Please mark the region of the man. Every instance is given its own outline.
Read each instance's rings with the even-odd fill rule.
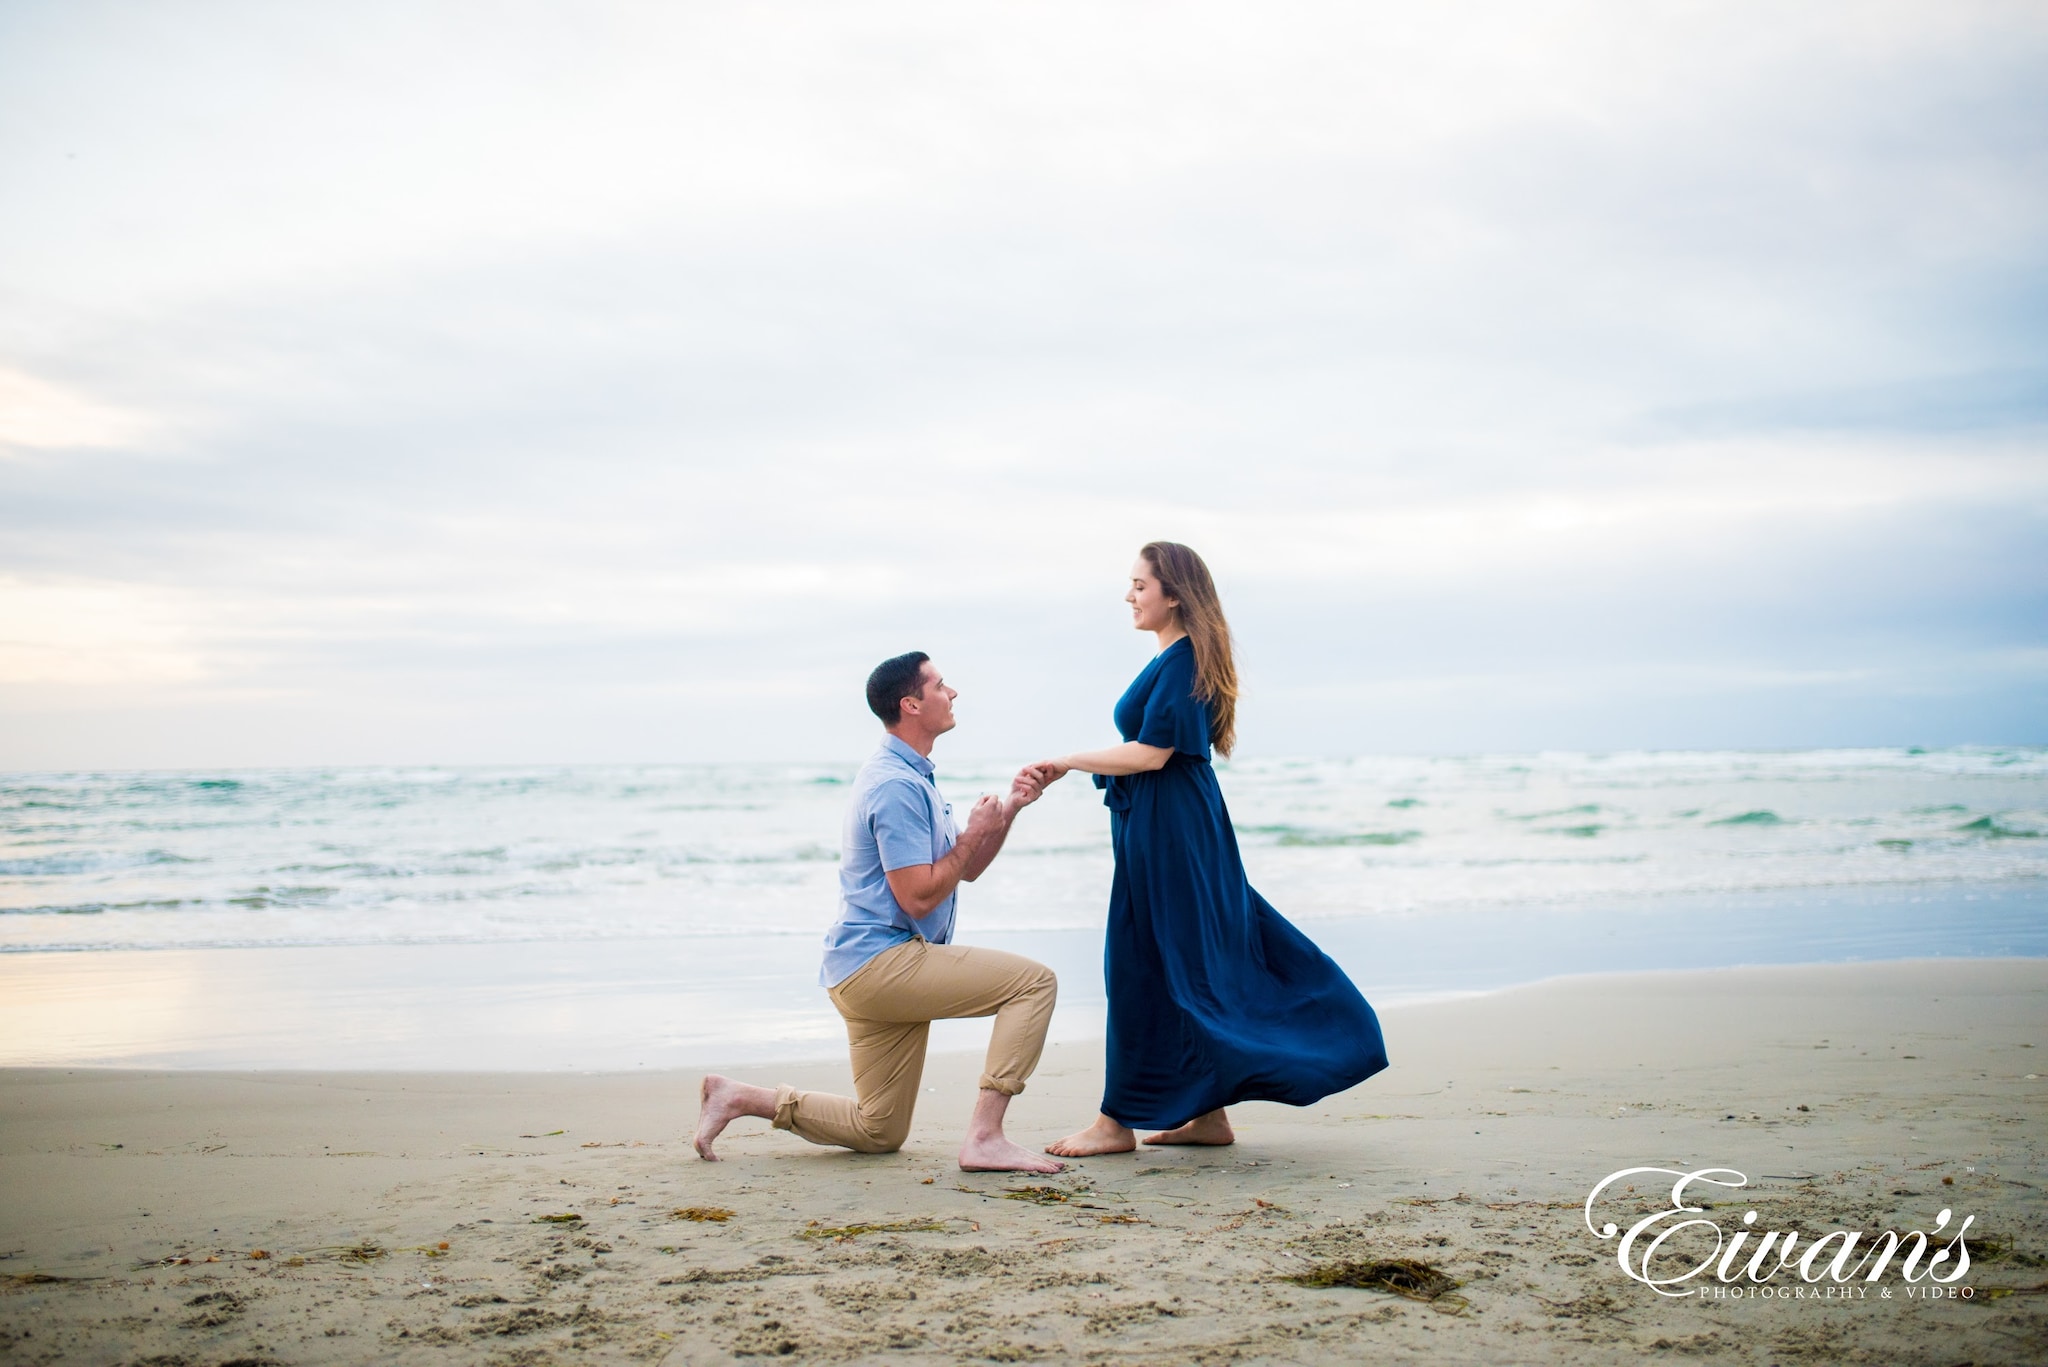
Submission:
[[[693,1142],[702,1159],[716,1161],[713,1144],[727,1125],[740,1115],[764,1118],[814,1143],[882,1154],[899,1150],[910,1129],[932,1019],[996,1016],[980,1091],[958,1159],[965,1170],[1058,1172],[1064,1165],[1008,1141],[1002,1127],[1006,1108],[1039,1061],[1057,991],[1052,971],[1020,955],[952,944],[957,886],[977,879],[998,853],[1017,813],[1039,797],[1042,786],[1032,773],[1019,773],[1005,799],[982,796],[960,832],[933,779],[932,743],[953,727],[955,693],[921,651],[885,660],[868,678],[866,699],[888,734],[855,779],[842,842],[840,916],[827,935],[820,982],[847,1023],[856,1099],[782,1086],[770,1089],[711,1074],[702,1082],[700,1120]]]

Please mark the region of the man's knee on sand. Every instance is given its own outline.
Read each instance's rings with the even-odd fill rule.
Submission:
[[[898,1151],[906,1141],[911,1127],[911,1113],[908,1107],[882,1115],[859,1114],[856,1121],[858,1132],[856,1140],[848,1145],[859,1153],[892,1153]]]
[[[816,1095],[785,1088],[771,1124],[814,1143],[842,1147],[865,1153],[890,1153],[902,1148],[911,1127],[914,1098],[907,1104],[893,1105],[886,1112],[875,1107],[865,1108],[847,1098],[825,1098],[837,1115],[813,1110],[807,1114],[803,1104],[806,1097]]]
[[[894,1089],[879,1095],[872,1094],[863,1101],[857,1102],[851,1121],[852,1134],[840,1142],[855,1151],[866,1153],[888,1153],[898,1151],[906,1141],[911,1127],[917,1100],[917,1080],[911,1079],[907,1092]]]

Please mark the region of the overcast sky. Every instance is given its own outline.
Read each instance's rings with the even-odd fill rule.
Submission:
[[[1152,536],[1189,541],[1215,568],[1243,650],[1243,754],[2048,742],[2048,9],[2036,3],[1168,4],[55,3],[0,2],[0,768],[858,757],[870,741],[860,680],[882,655],[924,648],[963,692],[951,755],[1031,755],[1109,741],[1108,708],[1150,651],[1120,600],[1134,548]]]

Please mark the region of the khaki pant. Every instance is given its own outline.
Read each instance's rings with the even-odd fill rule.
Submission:
[[[847,1025],[857,1099],[779,1086],[774,1124],[812,1142],[868,1152],[893,1152],[901,1147],[911,1126],[932,1019],[996,1016],[980,1086],[1010,1095],[1020,1093],[1039,1059],[1056,998],[1056,976],[1043,965],[1017,955],[985,948],[935,944],[917,938],[879,954],[828,993]]]

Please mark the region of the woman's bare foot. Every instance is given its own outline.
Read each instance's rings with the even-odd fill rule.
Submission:
[[[1151,1145],[1191,1145],[1224,1146],[1234,1143],[1234,1134],[1224,1109],[1220,1108],[1196,1118],[1176,1128],[1146,1137],[1144,1143]]]
[[[1137,1145],[1134,1131],[1104,1115],[1099,1115],[1096,1121],[1087,1129],[1048,1145],[1046,1152],[1064,1157],[1084,1157],[1133,1151]]]
[[[720,1161],[713,1150],[713,1143],[732,1120],[741,1116],[773,1119],[776,1093],[768,1088],[746,1084],[718,1075],[706,1075],[700,1087],[700,1119],[692,1142],[701,1160]]]
[[[1050,1174],[1064,1171],[1065,1164],[1038,1155],[997,1134],[992,1137],[970,1137],[963,1145],[959,1155],[959,1167],[965,1171],[1014,1171]]]

